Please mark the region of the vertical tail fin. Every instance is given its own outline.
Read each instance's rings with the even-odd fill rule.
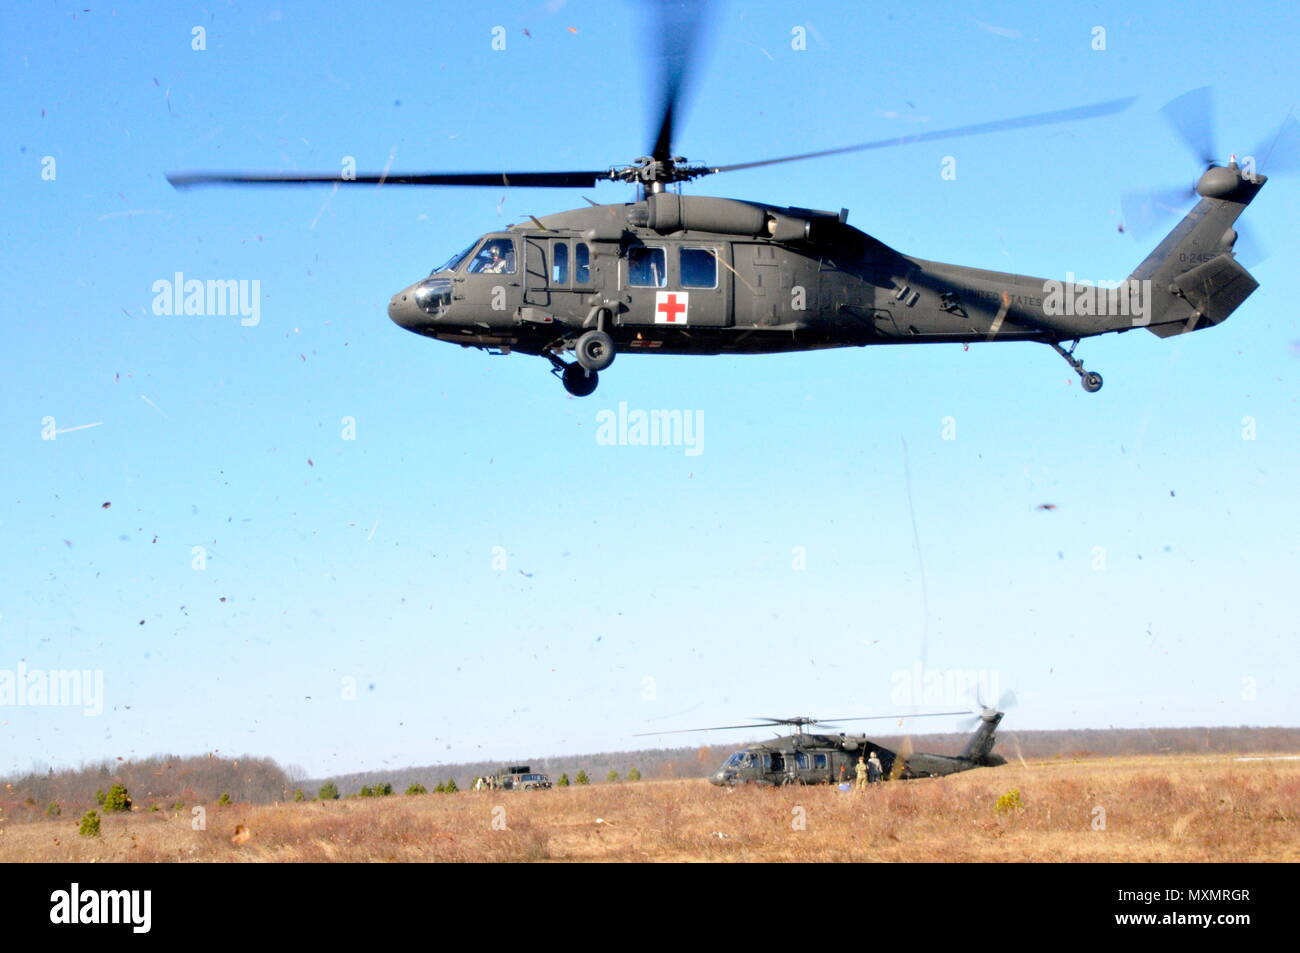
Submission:
[[[1234,259],[1231,251],[1237,235],[1233,225],[1267,180],[1265,176],[1243,175],[1234,162],[1225,167],[1213,166],[1203,174],[1195,189],[1202,198],[1131,275],[1130,279],[1149,283],[1147,329],[1162,338],[1222,323],[1258,286],[1258,282]]]
[[[987,708],[980,715],[980,724],[963,751],[960,757],[973,761],[978,764],[983,763],[988,757],[995,743],[994,733],[1005,714],[992,708]]]

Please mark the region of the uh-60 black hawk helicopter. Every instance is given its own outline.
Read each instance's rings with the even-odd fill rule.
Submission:
[[[810,717],[762,718],[758,724],[735,725],[648,734],[667,734],[793,726],[796,733],[746,747],[732,754],[708,780],[721,787],[748,784],[767,786],[837,783],[855,781],[858,761],[874,754],[881,767],[881,781],[939,777],[979,767],[993,767],[1005,764],[1005,759],[992,753],[995,732],[1004,715],[999,706],[982,708],[974,717],[976,729],[962,752],[955,756],[891,750],[863,735],[810,733],[804,729],[815,727],[837,730],[839,722],[967,715],[969,711],[822,720]]]
[[[659,4],[663,68],[660,115],[651,151],[629,165],[594,171],[340,174],[187,173],[168,176],[173,185],[385,185],[588,188],[603,180],[637,185],[637,202],[597,205],[528,220],[482,237],[433,272],[390,298],[388,314],[397,325],[425,337],[500,353],[519,352],[546,357],[570,394],[588,396],[617,354],[757,354],[854,346],[948,342],[1041,342],[1054,348],[1080,376],[1085,391],[1098,391],[1103,381],[1061,344],[1142,326],[1162,337],[1208,327],[1226,319],[1258,285],[1233,256],[1234,222],[1266,181],[1251,164],[1219,166],[1203,146],[1195,121],[1178,126],[1208,165],[1194,189],[1201,200],[1118,289],[1101,295],[1092,287],[924,260],[897,251],[848,224],[846,213],[683,194],[670,188],[712,174],[865,150],[1099,117],[1127,108],[1129,99],[782,157],[718,166],[689,163],[673,150],[674,129],[697,37],[700,6]]]

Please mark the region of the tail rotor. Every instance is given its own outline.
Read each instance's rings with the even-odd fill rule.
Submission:
[[[1175,98],[1160,110],[1160,116],[1197,161],[1198,179],[1187,184],[1127,192],[1120,199],[1125,228],[1137,238],[1142,238],[1168,224],[1173,217],[1184,214],[1198,197],[1199,176],[1217,165],[1237,169],[1248,179],[1266,171],[1271,176],[1300,170],[1300,124],[1290,112],[1280,126],[1250,152],[1239,159],[1235,153],[1225,159],[1217,149],[1212,90],[1203,86]],[[1238,227],[1225,236],[1225,251],[1229,250],[1245,265],[1254,265],[1268,256],[1265,246],[1245,230]]]

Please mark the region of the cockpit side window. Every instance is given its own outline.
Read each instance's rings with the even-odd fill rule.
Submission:
[[[469,274],[514,274],[516,270],[514,244],[511,238],[500,237],[488,239],[470,263],[468,269]]]
[[[474,246],[470,245],[452,257],[445,263],[433,269],[431,275],[444,271],[453,271],[459,266],[470,253]]]

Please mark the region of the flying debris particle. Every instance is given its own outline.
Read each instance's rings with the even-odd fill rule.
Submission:
[[[1171,498],[1174,498],[1176,495],[1174,490],[1170,490],[1169,494]]]
[[[308,458],[307,460],[307,464],[312,467],[314,467],[314,462],[312,458]]]
[[[1019,39],[1023,38],[1023,34],[1017,30],[986,23],[973,18],[970,18],[977,26],[988,33],[1010,39]]]
[[[170,419],[168,415],[154,402],[150,398],[143,394],[140,394],[139,397],[150,406],[166,419]]]
[[[402,100],[398,99],[393,102],[394,107],[400,107],[402,104]]]
[[[1047,503],[1041,503],[1036,508],[1041,511],[1055,511],[1057,508],[1057,504]]]
[[[520,568],[519,573],[527,578],[533,578],[533,573],[529,573],[525,572]]]
[[[111,508],[111,501],[106,501],[101,505],[101,509],[107,509]]]
[[[227,602],[227,597],[222,596],[224,597],[219,597],[219,601],[223,603]]]
[[[141,626],[145,625],[145,620],[141,619],[138,624]]]
[[[305,354],[300,353],[300,359],[304,362],[307,360]]]
[[[573,27],[566,27],[566,30],[572,34],[576,34],[579,32],[577,28]]]
[[[72,544],[71,540],[67,539],[62,540],[68,548],[72,548]]]
[[[531,39],[532,35],[527,28],[522,28],[522,34]]]

